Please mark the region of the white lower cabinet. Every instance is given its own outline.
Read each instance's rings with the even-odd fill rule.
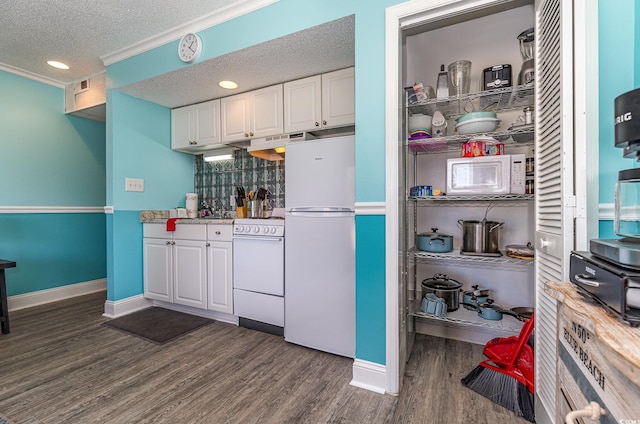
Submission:
[[[207,250],[206,241],[199,240],[195,241],[187,240],[174,240],[173,249],[174,303],[199,308],[206,308],[207,294]]]
[[[231,225],[212,225],[202,224],[176,225],[176,232],[167,232],[164,224],[144,224],[144,297],[197,308],[229,313],[233,313],[232,300],[232,252]]]
[[[208,248],[207,255],[208,261],[208,282],[207,309],[232,314],[233,312],[233,276],[232,238],[231,225],[209,225]]]
[[[171,302],[173,301],[173,267],[172,254],[173,248],[171,244],[171,238],[149,238],[145,237],[143,250],[144,262],[144,296],[147,298]],[[145,227],[151,224],[145,224]]]

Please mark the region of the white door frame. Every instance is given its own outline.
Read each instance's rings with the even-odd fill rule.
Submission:
[[[385,133],[386,145],[386,186],[385,197],[386,219],[385,223],[386,241],[386,286],[386,377],[387,381],[386,392],[390,394],[398,394],[401,388],[400,363],[400,340],[399,281],[399,249],[398,230],[400,223],[398,203],[399,196],[398,159],[398,145],[400,130],[401,111],[404,107],[399,84],[402,79],[400,74],[401,46],[401,30],[425,23],[503,3],[508,3],[510,0],[414,0],[399,5],[387,8],[385,29],[386,33],[385,51],[386,93],[386,129]]]

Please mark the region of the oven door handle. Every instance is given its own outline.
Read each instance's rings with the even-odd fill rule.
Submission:
[[[284,240],[284,238],[282,237],[276,237],[256,236],[236,236],[235,235],[234,240],[249,240],[270,241],[276,241],[280,242]]]
[[[584,274],[577,274],[573,277],[578,283],[583,284],[587,286],[596,288],[600,286],[600,282],[592,280],[589,279],[584,277]]]

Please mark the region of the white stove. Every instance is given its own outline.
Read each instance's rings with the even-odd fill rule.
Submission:
[[[233,231],[233,256],[234,304],[234,314],[238,316],[240,325],[283,336],[284,315],[284,219],[272,218],[258,219],[235,219]]]

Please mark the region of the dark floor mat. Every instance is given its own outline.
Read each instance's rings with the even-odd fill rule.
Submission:
[[[177,338],[214,321],[213,320],[167,309],[156,307],[152,307],[104,322],[102,325],[119,330],[128,334],[139,337],[150,342],[160,345]]]

